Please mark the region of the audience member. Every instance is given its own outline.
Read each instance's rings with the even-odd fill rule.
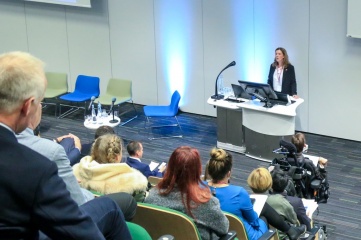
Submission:
[[[151,171],[149,165],[141,162],[141,159],[143,155],[143,147],[141,143],[137,141],[130,141],[127,146],[127,151],[129,155],[127,158],[126,162],[129,166],[138,170],[147,178],[151,176],[163,177],[163,174],[166,167],[165,165],[160,168],[159,170],[157,169]]]
[[[87,190],[80,187],[78,182],[74,175],[65,151],[63,147],[53,141],[36,136],[33,134],[33,130],[38,126],[41,119],[41,107],[38,110],[30,120],[27,128],[16,136],[19,142],[24,145],[29,146],[33,150],[39,153],[50,160],[56,163],[58,170],[58,174],[63,180],[73,200],[80,205],[81,205],[90,200],[94,199],[94,195]],[[130,220],[134,217],[137,205],[132,196],[126,193],[116,193],[118,194],[106,195],[117,202],[124,215],[126,220]]]
[[[144,200],[144,199],[148,181],[139,171],[130,167],[125,163],[121,163],[122,155],[122,142],[121,138],[114,134],[108,134],[100,136],[96,139],[92,147],[91,156],[86,156],[81,159],[80,163],[73,166],[73,171],[75,175],[80,182],[80,185],[85,188],[91,190],[104,194],[120,192],[125,192],[134,195],[139,194],[143,194],[143,198],[137,200],[140,201]]]
[[[264,205],[259,218],[253,207],[250,197],[246,190],[242,187],[230,184],[229,181],[231,174],[233,162],[232,155],[221,149],[215,148],[211,150],[210,159],[207,165],[207,174],[210,176],[211,180],[207,183],[210,188],[213,195],[219,199],[220,205],[222,210],[236,215],[242,220],[249,239],[259,239],[268,230],[267,223],[269,223],[278,229],[287,233],[291,239],[297,239],[304,231],[304,227],[297,228],[289,226],[279,214],[267,203]]]
[[[306,214],[306,210],[304,205],[301,199],[297,197],[287,196],[287,194],[285,190],[288,184],[288,179],[289,181],[287,174],[281,170],[275,170],[271,172],[272,180],[272,194],[278,194],[287,199],[288,201],[292,206],[295,212],[300,223],[306,225],[308,231],[312,230],[311,229],[311,220]]]
[[[126,226],[123,215],[118,206],[110,198],[103,198],[90,201],[79,208],[68,192],[62,179],[58,176],[56,164],[40,154],[17,142],[15,134],[23,131],[37,112],[41,111],[41,102],[43,98],[47,83],[42,62],[28,53],[18,52],[11,52],[0,55],[0,154],[1,158],[0,165],[0,201],[2,205],[0,212],[0,239],[39,239],[39,230],[49,237],[55,239],[106,239],[131,239],[130,234]]]
[[[247,180],[248,184],[254,193],[259,194],[267,194],[268,190],[272,187],[272,179],[271,175],[267,169],[263,168],[257,168],[251,172]],[[280,215],[289,223],[294,225],[298,225],[298,222],[296,214],[291,204],[280,194],[270,195],[267,199],[266,203],[267,203]],[[284,233],[280,233],[281,237],[285,237]],[[304,225],[302,225],[303,229],[306,230]]]
[[[115,132],[113,128],[109,126],[104,125],[102,126],[101,126],[95,131],[94,140],[93,142],[89,143],[82,144],[81,154],[81,158],[82,158],[91,154],[91,149],[93,144],[97,138],[103,135],[108,134],[115,134]]]
[[[220,236],[224,235],[228,232],[229,224],[228,220],[221,210],[218,199],[212,196],[210,190],[200,179],[202,165],[198,150],[187,146],[183,146],[176,149],[171,155],[168,164],[167,170],[163,178],[158,185],[150,190],[149,195],[145,202],[169,208],[185,213],[194,219],[203,240],[212,239],[217,239],[216,235]]]
[[[292,137],[291,141],[295,146],[297,150],[296,156],[298,161],[298,162],[302,164],[304,162],[311,164],[312,163],[315,167],[315,164],[309,159],[304,157],[303,152],[305,146],[307,146],[306,141],[305,135],[302,133],[297,133]],[[321,156],[318,160],[318,163],[321,169],[325,168],[327,165],[328,160],[322,157]]]
[[[82,144],[81,143],[80,139],[76,135],[69,133],[69,134],[58,137],[55,139],[53,140],[56,142],[60,144],[65,150],[67,156],[70,162],[71,167],[72,166],[80,161],[81,157]]]

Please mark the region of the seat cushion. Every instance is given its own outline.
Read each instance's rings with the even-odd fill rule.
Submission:
[[[75,92],[73,93],[66,94],[60,97],[60,99],[68,101],[77,102],[81,102],[85,101],[90,100],[92,96],[95,96],[91,94],[85,94],[77,92],[76,94]]]
[[[178,113],[174,111],[168,106],[144,106],[144,112],[145,116],[150,117],[172,117],[176,115]]]

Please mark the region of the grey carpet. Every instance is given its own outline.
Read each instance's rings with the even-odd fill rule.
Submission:
[[[327,226],[328,239],[360,239],[361,233],[360,223],[361,215],[361,205],[360,201],[361,191],[361,143],[357,142],[310,134],[306,134],[306,138],[309,145],[308,155],[323,156],[329,160],[328,172],[331,194],[328,204],[320,204],[318,214],[314,213],[314,221]],[[197,148],[201,154],[203,167],[209,157],[209,151],[216,146],[216,118],[180,112],[178,117],[183,130],[183,138],[148,140],[148,133],[144,128],[144,122],[145,118],[142,110],[142,106],[136,105],[139,115],[135,120],[125,125],[116,128],[118,133],[123,139],[125,144],[130,140],[138,140],[143,143],[144,151],[143,161],[147,162],[153,161],[167,161],[173,150],[178,146],[187,145]],[[80,111],[63,119],[54,118],[54,108],[50,106],[44,109],[41,125],[41,136],[50,139],[69,133],[79,136],[82,141],[89,142],[93,139],[94,132],[83,127],[83,112]],[[234,167],[231,181],[234,184],[242,186],[251,192],[245,181],[252,170],[258,167],[268,167],[268,163],[249,158],[242,154],[232,153],[234,157]],[[180,130],[171,128],[164,130],[155,130],[151,133],[160,136],[171,133],[180,134]],[[122,104],[121,112],[131,110],[131,104]],[[133,112],[131,111],[122,116],[122,122],[133,116]],[[126,151],[122,154],[126,157]]]

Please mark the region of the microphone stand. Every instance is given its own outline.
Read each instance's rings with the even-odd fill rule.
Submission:
[[[222,72],[228,68],[232,66],[234,66],[237,64],[235,63],[237,62],[233,61],[229,64],[223,69],[221,71],[218,75],[216,79],[215,86],[215,95],[212,95],[211,98],[217,100],[223,99],[224,97],[224,95],[218,94],[218,79]]]
[[[112,110],[113,119],[108,122],[111,123],[117,123],[118,121],[119,120],[115,119],[114,114],[114,107],[113,105]]]

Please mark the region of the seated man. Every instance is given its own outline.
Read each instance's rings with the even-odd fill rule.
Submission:
[[[92,145],[94,141],[90,143],[81,144],[81,142],[79,138],[73,134],[69,133],[68,135],[61,136],[53,140],[63,146],[70,162],[71,167],[72,166],[80,162],[81,158],[90,154],[90,152]],[[103,125],[105,126],[100,126],[96,131],[94,140],[98,138],[98,137],[108,133],[113,134],[115,133],[112,127]]]
[[[131,167],[136,169],[140,171],[145,177],[154,176],[162,178],[163,177],[163,173],[166,167],[165,165],[160,168],[159,170],[157,169],[151,171],[149,165],[141,162],[141,159],[143,155],[143,147],[141,143],[137,141],[130,141],[127,146],[127,151],[129,155],[129,157],[127,157],[126,163]]]
[[[25,130],[31,120],[41,112],[41,103],[47,83],[42,62],[28,53],[20,52],[12,52],[0,55],[0,159],[0,201],[2,205],[0,212],[0,239],[39,239],[39,230],[52,239],[131,239],[131,237],[126,225],[123,214],[113,200],[105,197],[90,201],[79,208],[68,192],[63,180],[59,177],[56,164],[40,154],[23,145],[18,143],[15,134]]]
[[[33,118],[29,121],[28,126],[25,130],[17,135],[18,142],[22,144],[28,146],[33,150],[41,154],[57,164],[58,168],[58,172],[59,176],[63,179],[70,194],[74,201],[80,205],[81,205],[90,200],[94,199],[94,195],[87,190],[80,187],[78,182],[73,173],[73,169],[71,168],[70,163],[65,152],[64,148],[58,144],[50,140],[35,136],[33,130],[39,123],[41,119],[41,109],[40,109]],[[123,213],[125,217],[128,221],[134,217],[136,209],[136,203],[134,199],[130,194],[124,193],[119,192],[114,194],[106,195],[111,198],[117,202]]]
[[[285,190],[287,186],[288,182],[288,176],[281,170],[275,170],[271,172],[272,178],[272,194],[276,194],[282,196],[288,200],[288,201],[292,206],[295,212],[300,223],[306,225],[308,231],[312,230],[311,229],[311,220],[306,214],[306,210],[301,199],[297,197],[287,196],[287,194]]]
[[[71,167],[72,166],[79,162],[81,158],[81,154],[82,146],[81,142],[79,138],[73,134],[69,133],[68,135],[64,135],[56,138],[56,139],[53,140],[58,143],[62,146],[64,147],[66,154],[70,162]]]

